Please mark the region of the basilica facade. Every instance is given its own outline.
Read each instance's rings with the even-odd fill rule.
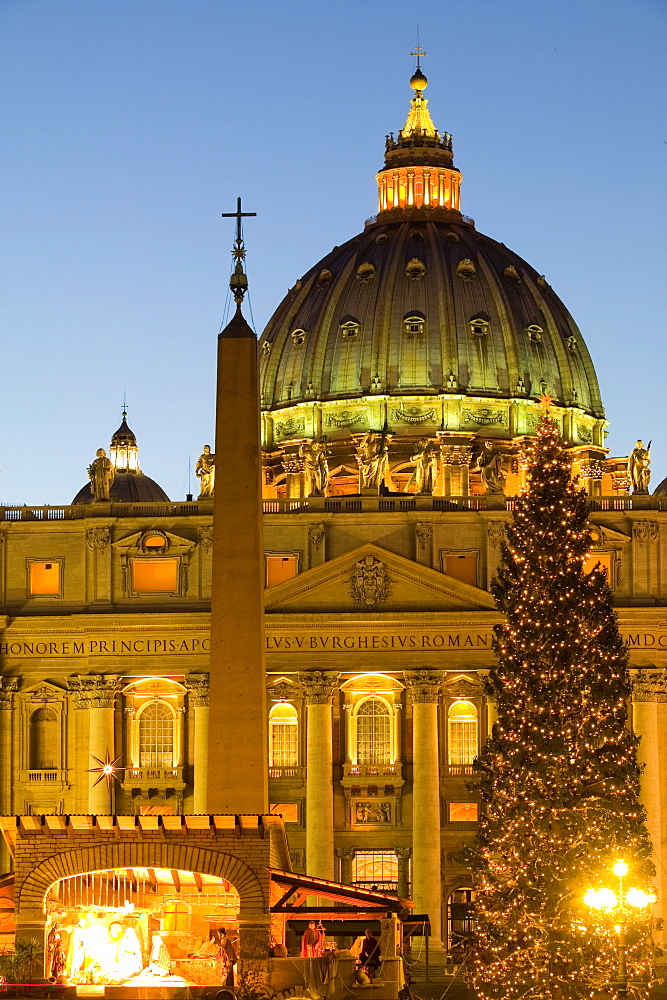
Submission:
[[[419,69],[411,81],[413,96],[404,129],[387,137],[384,165],[378,174],[378,212],[358,234],[314,265],[281,302],[260,340],[265,583],[266,685],[270,811],[283,816],[296,872],[413,897],[418,912],[429,914],[434,940],[455,951],[461,944],[471,892],[465,852],[475,833],[479,807],[472,780],[474,759],[494,720],[494,707],[484,693],[484,676],[493,662],[492,629],[499,620],[490,591],[514,497],[524,484],[526,447],[539,419],[540,397],[548,395],[580,481],[591,496],[594,547],[589,558],[607,571],[633,670],[632,725],[641,737],[643,795],[655,856],[659,914],[667,886],[667,615],[667,496],[649,491],[647,451],[639,441],[630,457],[610,458],[604,446],[605,418],[595,372],[581,333],[546,278],[508,248],[481,233],[460,210],[461,174],[454,165],[451,136],[434,127],[424,95],[427,81]],[[217,723],[208,699],[214,472],[225,466],[225,454],[201,454],[201,496],[173,502],[141,469],[137,441],[126,416],[70,506],[0,508],[0,814],[188,816],[207,813],[208,743]],[[89,772],[106,757],[118,761],[118,781],[108,787]]]

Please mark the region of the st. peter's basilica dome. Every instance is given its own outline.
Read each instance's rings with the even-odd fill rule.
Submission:
[[[354,470],[354,437],[373,430],[391,435],[390,460],[396,467],[407,459],[415,441],[432,438],[474,451],[491,438],[510,462],[522,438],[533,433],[540,413],[539,397],[547,392],[554,400],[553,412],[570,446],[602,451],[605,419],[595,372],[581,332],[544,277],[505,245],[481,234],[459,210],[460,172],[454,167],[451,135],[435,131],[423,93],[427,80],[419,70],[410,82],[415,92],[406,124],[397,137],[387,136],[385,165],[378,175],[379,211],[361,233],[331,251],[297,282],[274,313],[261,338],[261,381],[264,446],[269,466],[279,472],[278,460],[303,440],[325,441],[331,464]]]

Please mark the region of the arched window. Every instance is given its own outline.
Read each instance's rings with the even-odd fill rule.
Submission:
[[[57,714],[51,709],[42,706],[32,713],[30,720],[29,765],[31,770],[54,768],[59,766],[59,726]]]
[[[448,761],[450,765],[471,765],[478,753],[478,715],[476,707],[470,701],[456,701],[450,706],[448,716]]]
[[[361,703],[356,714],[357,763],[375,765],[391,763],[391,720],[389,708],[384,702],[376,698],[370,698]]]
[[[162,702],[156,701],[149,704],[141,713],[139,719],[139,745],[140,767],[173,767],[174,735],[174,717],[168,706]]]
[[[295,707],[288,703],[279,703],[272,708],[269,714],[269,766],[274,767],[294,767],[298,765],[298,715]]]

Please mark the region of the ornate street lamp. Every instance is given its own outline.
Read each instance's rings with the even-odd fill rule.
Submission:
[[[583,900],[591,909],[605,911],[615,918],[618,940],[618,992],[621,997],[627,996],[628,979],[626,957],[626,927],[628,922],[649,918],[650,908],[657,900],[657,896],[638,888],[626,889],[623,881],[629,870],[625,861],[618,861],[613,865],[613,870],[618,879],[618,891],[607,888],[588,889]]]

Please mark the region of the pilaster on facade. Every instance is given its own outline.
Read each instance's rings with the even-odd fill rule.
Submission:
[[[666,671],[639,670],[633,673],[632,696],[633,703],[667,703],[667,675]]]
[[[14,703],[14,696],[19,688],[20,682],[18,678],[4,676],[0,678],[0,710],[10,711],[13,707]],[[7,766],[8,761],[3,761],[4,765]]]
[[[332,698],[339,685],[340,674],[336,672],[313,671],[299,674],[299,681],[302,687],[304,700],[307,706],[330,704]]]
[[[183,684],[187,691],[190,704],[195,708],[208,708],[209,704],[209,674],[190,674],[184,678]]]
[[[438,703],[441,694],[444,678],[444,672],[438,671],[417,670],[419,671],[406,672],[402,675],[413,704],[419,704]]]
[[[75,707],[79,709],[106,709],[115,708],[116,696],[121,687],[123,678],[116,675],[75,675],[69,678],[67,684],[74,697]]]

